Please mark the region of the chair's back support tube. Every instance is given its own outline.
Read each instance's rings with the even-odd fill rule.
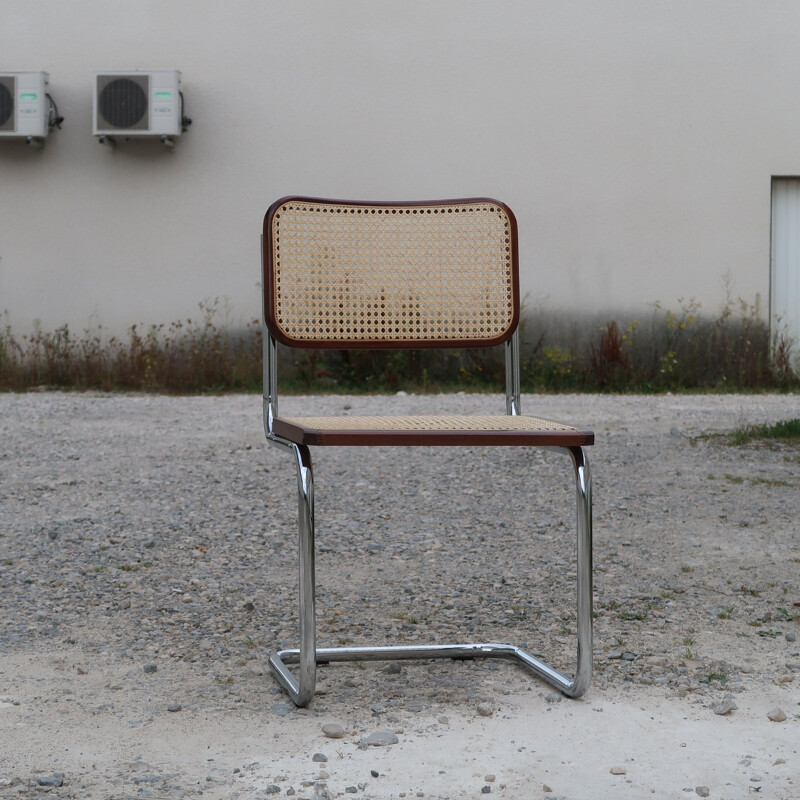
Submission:
[[[520,364],[519,357],[519,332],[517,328],[512,336],[505,344],[505,369],[506,391],[506,414],[516,416],[521,414]]]
[[[272,423],[278,412],[277,379],[277,345],[266,324],[266,311],[264,294],[262,290],[262,381],[264,428],[268,437],[272,435]],[[262,269],[262,281],[266,281],[264,253],[264,238],[262,234],[261,239]]]

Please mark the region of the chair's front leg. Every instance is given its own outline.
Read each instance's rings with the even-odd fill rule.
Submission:
[[[566,448],[571,455],[575,471],[577,510],[577,665],[574,679],[563,693],[573,697],[579,697],[586,691],[591,681],[592,673],[593,638],[592,632],[593,624],[592,552],[592,495],[590,467],[584,451],[580,446]]]
[[[298,706],[305,706],[313,698],[316,679],[316,630],[315,607],[315,544],[314,513],[314,491],[312,463],[309,448],[304,445],[295,445],[297,472],[298,494],[299,554],[299,623],[300,633],[299,690],[295,701]]]
[[[314,492],[312,463],[308,446],[272,439],[274,443],[290,447],[295,455],[297,475],[298,501],[299,575],[299,651],[281,651],[270,657],[270,665],[279,681],[287,691],[296,705],[302,707],[308,704],[314,696],[316,677],[315,579],[314,512]],[[298,662],[298,679],[291,673],[284,664]]]

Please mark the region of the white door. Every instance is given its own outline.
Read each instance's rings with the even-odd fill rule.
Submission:
[[[776,178],[772,179],[771,279],[770,284],[770,299],[771,329],[773,334],[785,331],[793,341],[792,352],[796,360],[800,352],[800,178]]]

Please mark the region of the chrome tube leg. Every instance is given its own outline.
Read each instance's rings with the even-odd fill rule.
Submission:
[[[297,466],[299,541],[299,604],[300,652],[298,673],[299,687],[295,701],[298,706],[306,706],[314,695],[316,677],[315,577],[314,512],[314,495],[312,463],[309,448],[304,445],[295,445],[295,451]]]
[[[588,688],[592,678],[593,631],[592,542],[592,495],[590,467],[584,451],[580,446],[567,448],[572,458],[575,471],[577,510],[577,665],[574,679],[564,693],[572,697],[582,696]]]
[[[299,649],[279,651],[270,657],[269,664],[277,679],[289,694],[295,704],[302,707],[308,704],[314,696],[316,678],[315,567],[314,526],[314,495],[312,461],[308,447],[273,437],[271,443],[292,449],[296,460],[298,496],[299,585]],[[288,663],[298,664],[298,678],[286,667]]]

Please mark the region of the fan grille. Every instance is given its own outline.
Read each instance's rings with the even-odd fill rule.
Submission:
[[[4,76],[0,78],[0,131],[13,131],[15,128],[14,110],[15,80],[14,76]]]
[[[98,128],[138,130],[149,130],[149,75],[125,76],[102,75],[97,78],[97,96]]]

